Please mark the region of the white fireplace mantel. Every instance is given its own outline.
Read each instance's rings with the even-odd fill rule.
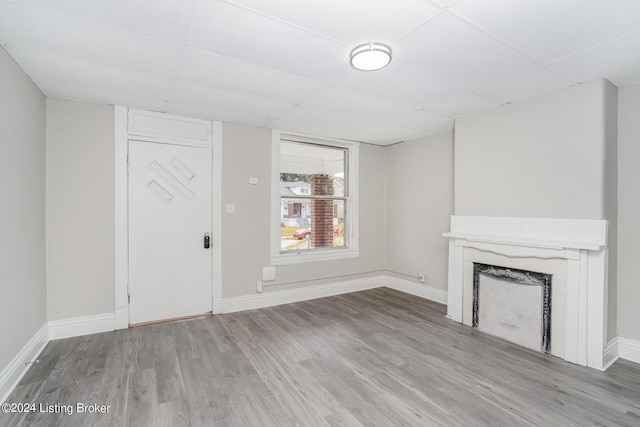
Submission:
[[[464,248],[472,248],[509,257],[527,257],[543,259],[565,259],[567,263],[567,280],[565,318],[565,342],[564,357],[567,361],[605,371],[610,363],[605,358],[607,322],[607,220],[601,220],[461,216],[451,216],[451,232],[443,233],[449,240],[448,318],[462,323],[463,313]]]

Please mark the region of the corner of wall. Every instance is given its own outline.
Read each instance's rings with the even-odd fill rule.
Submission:
[[[29,369],[33,363],[37,363],[38,357],[49,341],[49,333],[48,324],[44,323],[39,329],[27,342],[7,366],[0,372],[0,403],[4,403],[14,389]]]
[[[637,284],[637,260],[640,256],[640,250],[637,243],[640,238],[640,228],[637,223],[640,215],[640,204],[637,194],[637,184],[640,180],[640,170],[636,162],[640,157],[640,146],[637,142],[640,138],[640,83],[630,86],[620,87],[618,95],[618,143],[617,147],[618,183],[618,205],[617,220],[618,224],[617,247],[617,316],[616,320],[617,335],[640,341],[640,312],[637,308],[640,304],[640,288]]]
[[[46,104],[45,97],[4,48],[0,47],[0,138],[4,154],[0,158],[0,192],[3,198],[3,207],[0,211],[0,252],[11,255],[0,258],[4,302],[0,311],[0,356],[0,396],[21,377],[25,359],[44,341],[42,327],[47,315],[46,263],[45,234],[45,206]]]
[[[618,250],[618,88],[606,80],[603,80],[603,114],[604,163],[603,210],[604,218],[609,221],[608,240],[609,255],[608,264],[608,301],[607,336],[609,340],[617,336],[617,302],[618,286],[617,282]]]

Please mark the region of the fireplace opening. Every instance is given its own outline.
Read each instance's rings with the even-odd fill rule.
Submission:
[[[548,274],[473,262],[473,297],[472,326],[489,333],[519,344],[550,354],[551,350],[551,293],[552,275]],[[481,277],[485,278],[481,287]]]

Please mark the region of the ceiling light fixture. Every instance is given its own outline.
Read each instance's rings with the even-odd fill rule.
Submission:
[[[386,67],[391,61],[392,55],[391,48],[381,43],[367,43],[358,46],[351,51],[350,60],[351,65],[356,69],[364,71],[373,71]]]

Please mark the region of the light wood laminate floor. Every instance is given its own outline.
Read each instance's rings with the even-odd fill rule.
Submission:
[[[406,426],[514,426],[525,425],[548,426],[640,426],[640,365],[620,360],[605,373],[567,363],[559,359],[527,350],[446,319],[443,305],[384,288],[270,308],[53,341],[49,344],[7,401],[73,406],[74,414],[52,413],[0,414],[0,425],[39,426],[137,425],[166,426]],[[76,413],[78,403],[111,405],[107,414]]]

